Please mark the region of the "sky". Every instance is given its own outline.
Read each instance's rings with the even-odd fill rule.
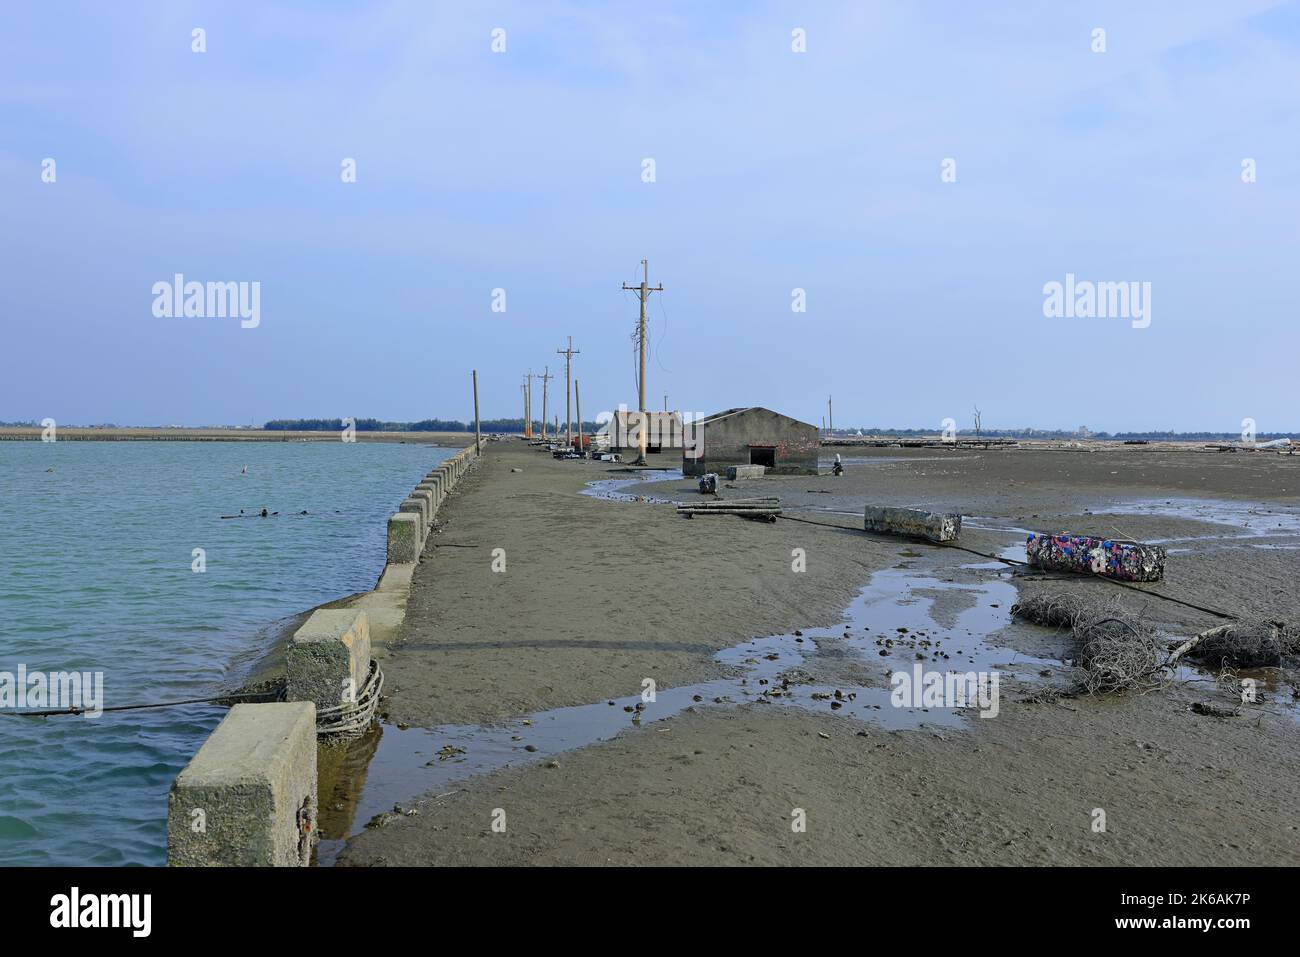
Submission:
[[[1261,432],[1300,432],[1295,366],[1300,344],[1300,3],[1265,0],[1142,2],[589,3],[585,2],[47,2],[7,5],[0,31],[0,421],[55,419],[59,424],[244,424],[289,417],[472,418],[471,370],[478,370],[482,417],[521,416],[523,373],[553,372],[550,412],[563,414],[563,349],[572,335],[584,416],[637,402],[634,334],[641,259],[664,291],[649,296],[648,404],[702,413],[758,404],[819,424],[832,394],[836,426],[970,427],[976,406],[986,428],[1238,431],[1249,417]],[[256,326],[231,317],[158,315],[154,288],[180,274],[188,281],[261,284]],[[1069,277],[1149,289],[1147,317],[1045,315],[1046,286]]]

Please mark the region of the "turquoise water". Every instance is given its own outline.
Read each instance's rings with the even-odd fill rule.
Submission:
[[[424,474],[455,450],[408,444],[321,442],[0,442],[0,671],[103,671],[103,706],[207,696],[237,684],[247,663],[265,646],[268,624],[323,602],[373,587],[385,561],[386,518]],[[18,718],[0,711],[0,864],[164,864],[167,791],[173,779],[225,712],[218,707],[197,705],[87,717]],[[259,512],[264,507],[280,517],[221,520],[222,515]],[[192,571],[195,548],[206,550],[206,572]]]

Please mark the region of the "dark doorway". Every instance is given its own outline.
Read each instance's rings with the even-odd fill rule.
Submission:
[[[761,465],[771,468],[775,467],[775,447],[766,447],[750,446],[750,464],[755,465]]]

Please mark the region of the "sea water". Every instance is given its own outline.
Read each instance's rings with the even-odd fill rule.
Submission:
[[[103,675],[103,707],[204,697],[235,687],[268,643],[273,623],[323,602],[373,587],[385,562],[386,518],[429,470],[455,451],[430,445],[377,442],[266,442],[0,441],[0,673],[69,671]],[[160,865],[165,863],[167,795],[171,782],[226,712],[218,706],[193,705],[85,716],[19,717],[0,707],[0,865]]]

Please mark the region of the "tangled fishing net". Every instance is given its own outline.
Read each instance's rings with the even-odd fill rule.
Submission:
[[[1116,600],[1091,599],[1068,593],[1040,593],[1026,597],[1011,608],[1013,616],[1042,626],[1071,629],[1074,646],[1075,674],[1080,690],[1090,694],[1149,691],[1171,681],[1180,652],[1173,649],[1170,637],[1161,634],[1144,620],[1123,611]],[[1300,656],[1300,627],[1262,619],[1243,619],[1200,633],[1185,651],[1187,657],[1218,670],[1280,666],[1284,660]]]
[[[1090,694],[1119,693],[1129,691],[1145,692],[1165,684],[1169,679],[1167,641],[1142,620],[1124,616],[1105,602],[1080,610],[1073,622],[1076,679],[1083,690]]]
[[[1265,619],[1244,619],[1210,632],[1186,655],[1208,666],[1223,670],[1241,668],[1280,667],[1284,658],[1295,657],[1300,650],[1300,628]]]

